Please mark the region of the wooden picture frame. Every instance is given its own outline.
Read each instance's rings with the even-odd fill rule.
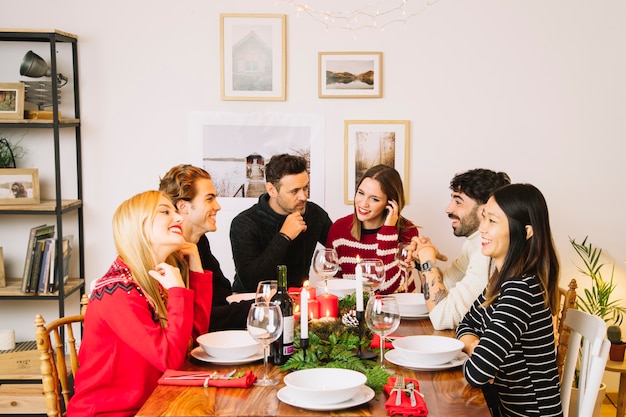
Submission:
[[[409,194],[406,192],[409,188],[408,180],[409,176],[409,148],[410,122],[406,120],[348,120],[344,121],[345,143],[344,155],[345,159],[344,184],[344,198],[345,204],[353,204],[353,200],[356,190],[356,185],[364,173],[373,166],[383,164],[394,167],[399,173],[402,179],[405,192],[406,201],[408,205]]]
[[[323,98],[382,98],[382,52],[318,52],[318,97]]]
[[[25,87],[24,83],[19,82],[17,83],[0,83],[0,119],[20,120],[24,120],[24,109]]]
[[[40,204],[40,189],[39,184],[38,169],[33,169],[29,168],[25,169],[19,168],[0,168],[0,205],[15,205],[36,204]]]
[[[286,15],[274,14],[220,14],[220,28],[221,40],[220,49],[221,65],[220,72],[222,100],[286,101]]]

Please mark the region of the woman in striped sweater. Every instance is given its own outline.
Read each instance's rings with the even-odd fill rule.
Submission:
[[[382,294],[390,294],[402,288],[403,278],[395,260],[395,255],[399,242],[411,242],[412,237],[418,236],[417,227],[409,220],[401,216],[401,212],[405,205],[405,197],[402,180],[399,174],[394,168],[384,165],[377,165],[366,171],[356,188],[354,199],[354,213],[334,221],[329,231],[326,246],[336,250],[339,258],[340,270],[336,276],[354,280],[357,255],[362,259],[369,258],[377,258],[382,260],[385,267],[385,278],[377,291]],[[409,291],[415,291],[415,284],[412,280],[409,284]]]
[[[562,416],[559,380],[556,363],[552,315],[558,311],[558,280],[559,266],[550,229],[548,211],[544,197],[536,187],[528,184],[513,184],[495,191],[483,208],[479,230],[482,237],[482,253],[492,258],[496,268],[485,291],[474,303],[457,328],[457,337],[466,344],[464,349],[470,356],[464,366],[465,377],[472,386],[482,387],[489,402],[489,397],[496,398],[496,404],[489,404],[495,415],[510,416]]]

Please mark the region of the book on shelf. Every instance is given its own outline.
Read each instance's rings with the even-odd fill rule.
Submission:
[[[28,242],[21,288],[21,292],[25,293],[30,292],[30,280],[32,273],[33,260],[38,239],[44,238],[42,239],[53,237],[54,235],[55,225],[46,225],[42,225],[31,228]]]
[[[52,238],[46,238],[45,241],[45,247],[43,253],[39,278],[37,290],[37,293],[45,294],[48,293],[48,287],[50,275],[53,270],[51,269],[52,261],[55,255],[56,251],[56,239]]]
[[[62,250],[63,256],[62,260],[63,268],[63,274],[62,281],[64,285],[69,277],[69,270],[71,258],[72,251],[72,247],[73,235],[68,235],[63,238],[62,245]],[[56,256],[54,256],[51,261],[49,278],[48,287],[48,292],[50,293],[58,291],[60,279],[58,278],[56,262],[59,258]]]
[[[37,291],[42,263],[43,254],[45,249],[46,239],[44,238],[42,239],[37,239],[34,251],[32,265],[31,273],[28,292],[32,293],[36,293]]]

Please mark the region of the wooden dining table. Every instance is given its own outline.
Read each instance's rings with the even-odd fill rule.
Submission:
[[[277,392],[285,386],[281,379],[287,374],[278,367],[270,364],[269,369],[270,377],[278,378],[281,382],[277,385],[269,387],[254,386],[250,388],[210,388],[158,385],[135,417],[178,416],[292,416],[296,417],[317,416],[388,416],[384,405],[388,395],[383,392],[379,393],[367,403],[347,409],[328,411],[314,411],[292,406],[278,400]],[[431,417],[490,417],[481,389],[470,387],[465,379],[460,366],[450,369],[431,371],[422,371],[407,369],[397,365],[385,363],[398,373],[418,381]],[[403,319],[394,334],[399,336],[420,335],[440,335],[454,337],[454,331],[436,331],[428,318],[413,320]],[[184,370],[216,371],[220,373],[231,371],[235,366],[216,365],[191,358],[186,361]],[[252,370],[259,378],[263,375],[263,360],[252,363],[236,366],[238,371]]]

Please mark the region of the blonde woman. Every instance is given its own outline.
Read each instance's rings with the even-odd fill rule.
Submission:
[[[166,369],[181,369],[191,341],[208,329],[212,297],[212,277],[210,272],[203,271],[196,245],[187,242],[182,234],[181,218],[167,196],[157,191],[148,191],[137,195],[122,203],[115,212],[113,220],[113,233],[118,256],[106,274],[96,282],[90,297],[84,324],[84,333],[79,355],[80,366],[75,379],[75,393],[68,405],[68,416],[134,416],[157,385],[158,379]]]

